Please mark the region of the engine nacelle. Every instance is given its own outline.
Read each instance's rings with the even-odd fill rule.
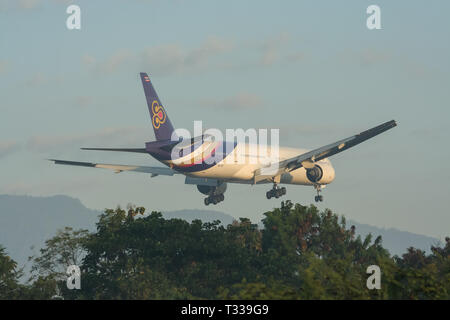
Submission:
[[[316,164],[315,164],[313,168],[309,169],[306,169],[306,175],[309,181],[313,183],[327,184],[332,182],[333,181],[335,177],[335,173],[334,169],[330,164],[326,163],[321,163],[320,165]]]
[[[322,168],[318,165],[314,165],[314,167],[310,169],[306,169],[306,173],[308,180],[314,183],[318,183],[323,176],[323,172]]]
[[[205,195],[217,195],[225,193],[225,192],[227,188],[227,184],[224,182],[217,186],[197,185],[197,187],[198,191]]]

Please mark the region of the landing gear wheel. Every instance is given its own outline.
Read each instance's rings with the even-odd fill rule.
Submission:
[[[315,190],[316,188],[317,194],[314,199],[315,199],[315,202],[323,202],[323,196],[321,195],[320,194],[322,187],[321,185],[317,184],[318,185],[314,185]]]
[[[220,195],[211,195],[208,197],[204,199],[205,206],[206,205],[212,204],[211,203],[215,205],[219,203],[220,202],[224,201],[224,197],[225,198],[223,194],[218,194]]]
[[[266,192],[266,195],[267,199],[271,199],[273,197],[278,198],[286,194],[286,189],[285,187],[279,188],[276,183],[274,183],[273,188],[270,190]]]

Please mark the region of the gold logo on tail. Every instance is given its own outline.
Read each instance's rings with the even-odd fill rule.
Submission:
[[[165,123],[166,119],[166,115],[164,110],[162,106],[161,107],[159,103],[155,99],[152,103],[152,115],[153,113],[152,120],[152,124],[155,129],[159,129],[161,124]]]

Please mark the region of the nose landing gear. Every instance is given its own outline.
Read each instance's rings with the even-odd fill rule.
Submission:
[[[224,194],[220,194],[216,195],[211,195],[208,197],[204,199],[205,206],[206,205],[212,204],[211,203],[215,205],[219,203],[220,202],[224,201]]]
[[[276,183],[274,183],[273,188],[266,193],[266,195],[267,199],[271,199],[273,197],[278,198],[286,194],[286,188],[284,187],[278,187]]]

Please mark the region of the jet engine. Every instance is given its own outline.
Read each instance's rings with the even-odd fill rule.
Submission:
[[[328,184],[332,182],[334,180],[335,176],[335,171],[331,164],[326,162],[321,162],[320,165],[316,164],[312,168],[306,169],[306,176],[308,180],[314,184]]]
[[[314,183],[317,183],[322,179],[323,175],[323,169],[318,165],[314,165],[314,167],[309,169],[306,169],[306,173],[308,180],[309,180]]]

